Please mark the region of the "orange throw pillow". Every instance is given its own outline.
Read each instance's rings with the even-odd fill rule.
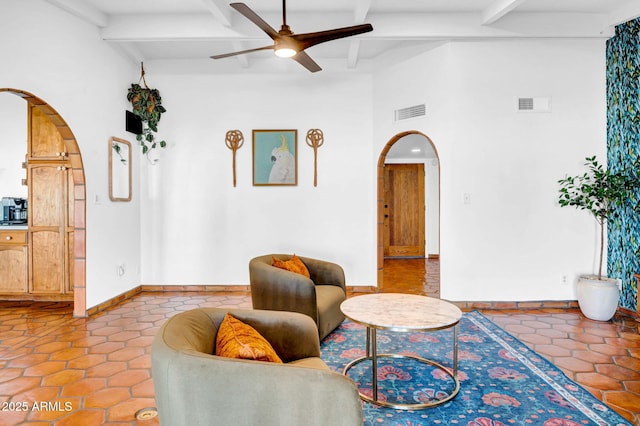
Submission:
[[[228,312],[219,327],[216,339],[216,351],[215,355],[224,357],[242,359],[265,361],[279,363],[283,363],[269,342],[257,331],[249,325],[244,323],[231,315]]]
[[[308,269],[301,259],[294,254],[289,261],[283,261],[272,256],[272,266],[287,270],[293,272],[303,275],[308,278],[310,278],[310,274]]]

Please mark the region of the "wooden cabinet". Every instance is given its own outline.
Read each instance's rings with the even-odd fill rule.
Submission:
[[[38,162],[29,164],[28,169],[29,201],[29,288],[32,294],[67,294],[69,289],[68,282],[67,234],[68,180],[69,169],[64,165],[58,163]]]
[[[62,136],[53,122],[41,110],[30,104],[28,112],[28,160],[41,160],[64,161],[67,156],[65,145]]]
[[[26,230],[0,230],[0,298],[39,300],[73,300],[72,271],[73,267],[73,200],[68,196],[73,193],[73,179],[63,137],[46,113],[29,104],[28,111],[27,183],[28,187],[28,225]]]
[[[0,231],[0,277],[3,277],[0,281],[0,293],[15,293],[19,294],[27,292],[27,232],[20,230]]]
[[[69,161],[65,151],[64,141],[54,123],[38,108],[30,106],[28,123],[29,127],[27,162],[27,182],[29,190],[28,233],[28,291],[35,299],[73,300],[70,270],[72,263],[70,239],[73,234],[70,219],[72,208],[72,203],[69,198],[73,185]]]

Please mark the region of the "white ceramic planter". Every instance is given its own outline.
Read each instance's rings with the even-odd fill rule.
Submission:
[[[617,309],[621,286],[621,280],[617,279],[604,277],[599,281],[596,276],[583,276],[578,279],[577,288],[577,296],[579,305],[582,312],[587,318],[599,321],[607,321],[612,318]]]

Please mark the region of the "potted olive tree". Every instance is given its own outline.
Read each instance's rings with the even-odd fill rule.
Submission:
[[[578,302],[582,312],[585,316],[593,320],[606,321],[612,318],[617,309],[622,280],[602,276],[605,241],[605,228],[609,218],[613,218],[616,214],[616,207],[622,205],[631,192],[639,186],[639,182],[632,172],[625,170],[614,173],[600,165],[594,156],[585,158],[588,171],[581,175],[573,177],[567,177],[558,181],[560,185],[559,203],[562,207],[571,206],[591,213],[599,225],[600,237],[599,262],[597,275],[585,275],[579,277],[577,287]]]

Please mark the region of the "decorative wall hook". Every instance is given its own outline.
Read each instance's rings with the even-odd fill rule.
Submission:
[[[241,148],[244,142],[244,138],[242,132],[239,130],[231,130],[226,133],[225,143],[228,148],[232,150],[232,158],[233,180],[233,186],[236,187],[236,151]]]
[[[317,185],[317,149],[324,144],[324,138],[322,130],[318,129],[310,129],[307,133],[306,137],[306,141],[307,145],[314,149],[314,187],[318,186]]]

